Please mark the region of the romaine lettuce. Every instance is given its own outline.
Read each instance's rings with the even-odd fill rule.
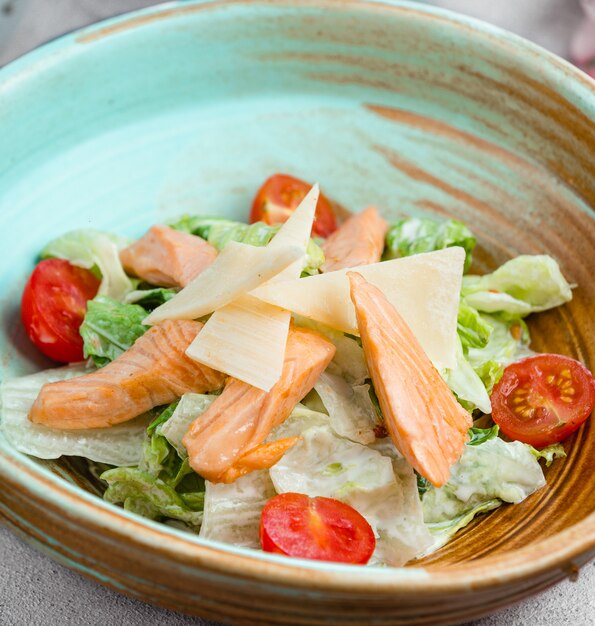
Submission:
[[[201,498],[197,499],[186,499],[172,487],[153,475],[137,468],[119,467],[103,473],[101,478],[108,483],[108,488],[104,494],[104,499],[108,502],[115,504],[120,504],[127,510],[151,519],[159,519],[163,518],[179,520],[186,523],[190,527],[197,530],[203,519]]]
[[[79,329],[84,342],[84,357],[92,357],[96,365],[102,366],[112,361],[133,345],[136,340],[150,328],[141,323],[146,317],[146,311],[142,306],[131,304],[125,304],[104,296],[98,296],[89,302],[83,323]]]
[[[133,283],[124,271],[119,256],[119,251],[129,243],[127,239],[108,233],[91,229],[80,229],[71,231],[49,242],[40,253],[41,258],[57,258],[66,259],[74,265],[89,269],[97,268],[101,275],[102,279],[98,295],[104,295],[121,301],[133,288]]]
[[[217,396],[188,393],[182,396],[174,411],[169,418],[156,428],[156,432],[160,434],[174,447],[181,458],[187,458],[187,452],[182,442],[183,438],[193,421],[196,419],[210,406]]]
[[[214,484],[207,481],[204,506],[204,517],[200,533],[200,537],[238,546],[260,549],[259,530],[261,513],[264,506],[268,500],[276,495],[268,470],[253,471],[229,484]]]
[[[390,226],[386,238],[386,246],[384,254],[384,259],[391,259],[409,256],[415,254],[433,251],[455,246],[464,247],[466,254],[464,271],[468,270],[472,261],[472,253],[476,243],[475,237],[463,222],[454,220],[439,221],[427,218],[416,218],[412,217],[402,219]]]
[[[73,378],[95,370],[83,362],[74,365],[43,371],[32,375],[3,381],[0,387],[1,418],[0,429],[13,447],[21,452],[43,459],[54,459],[64,455],[80,456],[96,462],[112,465],[135,465],[140,461],[145,431],[149,416],[142,416],[131,421],[108,428],[79,430],[65,430],[49,428],[29,421],[28,414],[41,389],[44,384]]]
[[[456,357],[457,361],[455,367],[446,371],[445,378],[449,387],[454,392],[461,403],[467,410],[472,411],[478,407],[483,413],[491,413],[491,404],[490,399],[483,382],[464,354],[460,339],[457,339],[456,346]]]
[[[375,438],[374,430],[377,420],[377,414],[369,395],[369,385],[350,386],[343,378],[323,371],[314,388],[319,395],[330,417],[329,424],[337,434],[359,443],[366,444],[373,442]]]
[[[205,486],[204,480],[193,471],[185,455],[180,455],[176,449],[161,433],[162,427],[168,423],[167,416],[175,413],[170,405],[162,413],[147,429],[148,435],[142,443],[142,456],[136,467],[120,467],[108,470],[101,475],[101,479],[108,483],[108,488],[104,495],[105,500],[115,504],[121,504],[126,509],[152,519],[177,520],[186,524],[193,530],[197,531],[202,519]]]
[[[402,565],[425,549],[432,541],[423,524],[414,474],[408,463],[398,463],[399,455],[394,448],[391,453],[383,454],[378,450],[339,437],[327,426],[312,427],[301,434],[302,438],[269,472],[278,493],[291,491],[311,495],[337,498],[351,505],[365,517],[374,530],[377,540],[377,547],[372,561],[376,564]],[[397,465],[398,473],[393,465],[393,459]]]
[[[266,246],[278,231],[281,225],[268,225],[263,222],[257,222],[253,224],[247,224],[221,218],[186,215],[170,225],[172,228],[200,236],[220,251],[231,241],[235,241],[256,246]],[[307,261],[303,273],[309,275],[318,273],[318,269],[324,262],[324,253],[314,240],[310,239],[307,248]]]
[[[466,303],[480,311],[491,313],[498,312],[514,317],[524,317],[530,313],[542,311],[556,307],[572,299],[571,287],[562,274],[558,264],[553,258],[547,255],[521,255],[505,263],[493,273],[482,276],[468,276],[463,278],[463,293]]]
[[[151,311],[168,301],[178,292],[177,289],[157,287],[156,288],[146,289],[140,289],[130,292],[125,296],[124,301],[127,304],[137,304],[141,306],[147,311]]]
[[[482,429],[483,428],[472,427],[469,431],[470,439],[467,443],[467,445],[474,446],[480,445],[484,443],[489,440],[493,439],[498,436],[499,430],[498,425],[495,425],[490,428]]]
[[[457,330],[463,349],[466,350],[471,347],[474,348],[483,348],[487,345],[493,329],[491,325],[481,316],[477,310],[470,306],[462,299],[459,305],[457,325]]]
[[[544,459],[546,463],[546,467],[548,467],[552,464],[555,459],[561,458],[565,458],[567,455],[562,444],[560,443],[556,443],[539,450],[531,446],[530,445],[531,452],[537,460]]]
[[[479,372],[482,378],[487,377],[489,381],[499,379],[498,369],[494,364],[505,366],[516,360],[535,354],[528,348],[530,340],[529,330],[523,320],[519,319],[505,320],[494,316],[482,314],[482,319],[493,328],[487,344],[484,348],[469,348],[467,352],[467,358],[474,369]],[[489,361],[493,363],[489,366],[491,371],[483,369]]]
[[[482,505],[494,500],[512,503],[518,503],[545,485],[543,473],[529,446],[517,441],[507,443],[497,437],[492,437],[477,445],[466,445],[460,460],[451,469],[451,476],[447,484],[440,488],[431,487],[424,495],[422,501],[425,523],[432,524],[451,522],[459,518],[467,519],[469,512],[480,510]]]

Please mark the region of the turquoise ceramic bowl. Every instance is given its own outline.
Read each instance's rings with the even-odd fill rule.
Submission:
[[[187,211],[245,218],[256,187],[273,171],[287,171],[320,184],[334,201],[355,211],[374,203],[389,217],[405,213],[453,215],[467,221],[479,236],[476,270],[488,269],[521,252],[554,254],[571,280],[580,285],[570,306],[539,317],[533,324],[536,348],[576,355],[593,368],[595,349],[589,311],[593,298],[595,174],[595,91],[593,82],[566,63],[531,44],[485,24],[420,5],[396,2],[239,1],[175,2],[97,25],[56,40],[0,71],[0,245],[5,261],[0,268],[2,294],[1,377],[28,373],[49,365],[28,344],[18,320],[19,293],[41,247],[52,237],[69,229],[92,226],[138,237],[149,225]],[[568,442],[569,458],[548,470],[548,487],[517,507],[505,507],[477,521],[434,557],[401,569],[358,568],[284,559],[208,542],[138,518],[101,502],[71,461],[39,462],[13,451],[0,435],[0,514],[15,531],[49,555],[101,583],[138,598],[191,613],[247,623],[358,624],[423,624],[463,622],[531,594],[573,573],[595,551],[594,429],[587,424]]]

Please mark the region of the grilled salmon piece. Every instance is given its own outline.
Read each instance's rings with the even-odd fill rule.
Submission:
[[[224,387],[225,375],[196,362],[185,355],[185,351],[203,326],[200,322],[185,320],[167,320],[151,328],[135,342],[133,346],[108,365],[94,372],[67,380],[44,385],[30,411],[29,418],[32,422],[59,429],[83,429],[108,427],[131,419],[157,406],[170,403],[187,392],[205,393]]]
[[[383,252],[388,224],[380,215],[375,207],[368,207],[363,211],[348,218],[335,232],[331,234],[322,247],[325,255],[325,261],[321,268],[322,273],[379,262]]]
[[[372,285],[356,272],[348,272],[351,290],[351,298],[355,307],[364,353],[389,433],[395,445],[415,469],[437,487],[444,485],[450,477],[450,468],[461,456],[472,423],[471,416],[461,406],[403,319],[378,288]]]
[[[212,482],[223,482],[226,473],[244,454],[263,443],[270,432],[287,418],[295,406],[313,387],[319,376],[334,356],[335,346],[321,334],[307,329],[291,326],[288,336],[283,369],[279,380],[270,391],[266,392],[234,378],[229,378],[223,392],[200,417],[194,421],[183,439],[183,443],[188,452],[191,467],[199,474]]]
[[[200,237],[178,231],[163,225],[155,225],[141,238],[133,244],[120,252],[120,259],[126,272],[142,279],[151,284],[166,287],[184,287],[214,261],[217,255],[217,250],[207,242]]]
[[[269,469],[279,461],[287,451],[300,440],[300,436],[295,436],[259,445],[245,453],[219,478],[219,482],[225,483],[229,483],[233,482],[242,476],[256,470]]]

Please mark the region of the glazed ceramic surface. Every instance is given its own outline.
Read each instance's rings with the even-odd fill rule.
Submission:
[[[48,365],[29,344],[18,321],[19,293],[41,247],[52,237],[74,227],[96,227],[138,237],[149,225],[189,211],[245,219],[254,192],[267,175],[282,170],[319,183],[335,202],[354,211],[375,203],[388,218],[406,214],[455,216],[467,222],[479,238],[474,270],[490,270],[516,254],[548,252],[558,259],[568,280],[579,285],[570,304],[530,320],[535,350],[565,353],[595,367],[595,339],[590,311],[594,301],[595,88],[588,78],[542,49],[484,24],[413,3],[310,1],[180,2],[112,20],[53,42],[0,72],[0,250],[2,377],[34,372]],[[517,506],[506,506],[478,519],[439,552],[404,569],[361,568],[283,559],[209,542],[133,516],[100,501],[75,461],[40,462],[13,451],[0,435],[0,513],[6,524],[52,557],[106,585],[143,600],[199,615],[252,624],[444,624],[466,621],[534,593],[577,571],[595,552],[595,425],[592,419],[564,444],[569,456],[546,471],[548,486]]]

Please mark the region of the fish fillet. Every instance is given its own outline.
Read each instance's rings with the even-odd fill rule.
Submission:
[[[292,326],[289,332],[281,378],[268,393],[234,378],[229,379],[223,392],[200,417],[194,421],[183,439],[183,443],[188,452],[191,467],[199,474],[212,482],[221,482],[226,472],[247,452],[264,442],[269,433],[287,418],[295,406],[313,387],[319,376],[334,356],[335,346],[319,333],[303,328]]]
[[[120,259],[127,273],[134,275],[151,284],[166,287],[184,287],[212,263],[217,255],[217,250],[202,238],[186,233],[177,231],[164,225],[155,225],[141,238],[133,244],[120,252]]]
[[[202,323],[186,320],[168,320],[153,327],[137,340],[134,345],[112,362],[99,370],[76,378],[44,385],[30,411],[29,418],[32,422],[57,429],[80,429],[108,427],[131,419],[157,406],[170,403],[188,392],[205,393],[219,389],[224,385],[225,375],[194,361],[185,355],[185,351],[202,327]]]
[[[321,272],[328,272],[380,262],[383,251],[386,233],[388,228],[387,223],[380,215],[375,207],[368,207],[363,211],[348,218],[335,232],[331,234],[322,247],[325,255],[325,261],[321,268]]]
[[[451,466],[460,459],[472,423],[471,416],[462,408],[449,388],[424,351],[407,324],[378,288],[370,284],[357,272],[349,272],[351,298],[355,307],[359,329],[365,356],[388,431],[395,445],[418,472],[437,487],[444,485],[449,479]]]

